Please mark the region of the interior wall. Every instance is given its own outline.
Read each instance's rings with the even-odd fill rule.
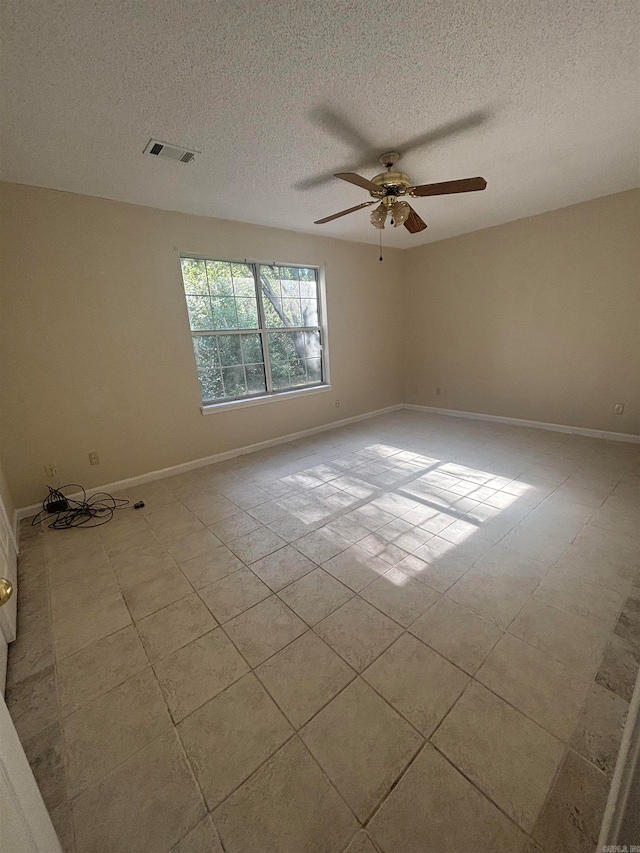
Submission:
[[[388,249],[381,264],[374,246],[177,213],[21,185],[0,185],[1,358],[3,367],[0,406],[3,441],[1,461],[17,507],[39,502],[44,494],[45,464],[57,465],[62,481],[96,486],[397,404],[402,402],[400,251]],[[246,258],[325,266],[332,391],[203,416],[179,263],[180,252],[234,259]],[[99,453],[100,466],[89,466],[88,453]]]
[[[416,404],[640,435],[640,190],[633,190],[408,250],[402,255],[406,306],[404,340],[405,402]],[[613,414],[617,402],[625,404],[623,415]]]

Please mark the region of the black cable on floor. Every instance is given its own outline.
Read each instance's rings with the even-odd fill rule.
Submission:
[[[47,526],[52,529],[65,529],[79,527],[92,528],[109,522],[117,509],[123,508],[130,503],[127,499],[117,498],[105,492],[97,492],[88,497],[84,488],[77,484],[68,484],[57,488],[49,487],[49,493],[43,501],[43,508],[32,520],[32,526],[49,522]],[[66,496],[62,491],[66,489],[73,489],[81,492],[83,496],[82,501]]]

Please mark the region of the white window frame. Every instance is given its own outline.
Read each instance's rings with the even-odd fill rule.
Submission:
[[[192,330],[188,310],[187,311],[190,335],[207,336],[257,333],[261,337],[265,370],[266,392],[240,397],[222,399],[218,401],[202,401],[200,407],[203,415],[274,402],[278,400],[293,399],[332,390],[330,379],[328,335],[326,316],[326,285],[323,267],[312,264],[267,261],[255,259],[231,259],[195,253],[181,252],[180,259],[204,260],[247,265],[252,267],[256,289],[258,318],[258,327],[253,329],[201,330]],[[318,300],[318,325],[311,327],[271,327],[266,325],[262,289],[259,270],[260,266],[279,267],[289,267],[315,270]],[[268,332],[289,331],[311,331],[320,332],[320,342],[322,381],[311,385],[274,389],[268,347]],[[180,263],[180,283],[187,308],[186,293]],[[197,365],[194,351],[194,362],[197,376]]]

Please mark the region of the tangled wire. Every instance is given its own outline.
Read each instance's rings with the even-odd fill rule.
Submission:
[[[117,498],[105,492],[98,492],[93,494],[88,498],[85,489],[77,484],[68,484],[57,488],[49,487],[49,495],[43,500],[42,509],[32,520],[32,526],[49,522],[47,526],[52,529],[66,529],[76,527],[83,527],[90,528],[99,526],[110,521],[116,510],[129,504],[128,500],[121,498]],[[82,493],[82,499],[78,500],[64,494],[65,490],[73,489]]]

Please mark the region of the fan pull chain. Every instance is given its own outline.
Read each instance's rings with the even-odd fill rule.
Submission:
[[[382,229],[379,229],[379,234],[380,252],[379,261],[383,261],[382,246]]]

